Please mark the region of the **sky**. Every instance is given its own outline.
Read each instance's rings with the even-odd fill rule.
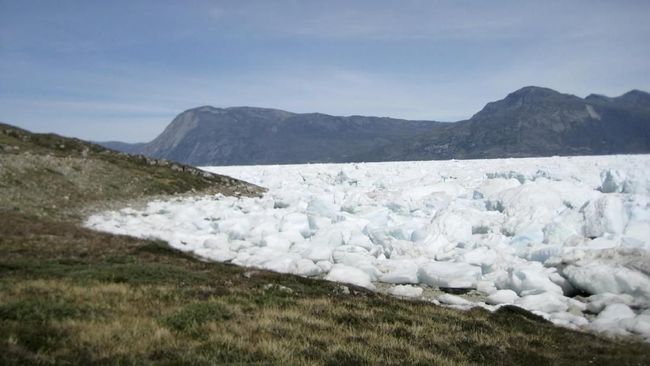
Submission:
[[[501,99],[511,92],[528,85],[543,86],[583,97],[593,92],[614,97],[632,89],[650,90],[650,1],[570,1],[365,0],[355,1],[266,0],[261,1],[157,0],[68,1],[0,0],[0,121],[39,132],[51,132],[97,141],[145,142],[154,139],[179,112],[198,106],[256,106],[299,112],[318,112],[336,115],[366,115],[456,122],[470,117],[490,101]]]

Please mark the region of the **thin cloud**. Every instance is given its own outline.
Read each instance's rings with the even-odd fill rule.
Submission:
[[[509,1],[491,2],[463,1],[405,1],[400,2],[366,1],[351,2],[347,1],[280,1],[271,3],[267,1],[220,2],[217,10],[221,12],[227,11],[231,21],[251,33],[264,33],[268,36],[294,36],[319,39],[429,40],[452,39],[464,39],[477,40],[540,37],[567,37],[583,35],[597,36],[606,33],[638,33],[639,28],[649,30],[645,18],[650,6],[638,2],[560,1],[534,2]],[[646,12],[638,10],[645,7]]]

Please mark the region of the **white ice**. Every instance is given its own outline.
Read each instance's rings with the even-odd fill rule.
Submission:
[[[85,225],[98,230],[166,240],[174,247],[212,260],[353,284],[375,290],[380,282],[392,284],[387,291],[401,297],[427,297],[426,287],[475,289],[484,296],[479,300],[443,294],[436,301],[458,307],[474,304],[489,309],[508,304],[524,307],[560,325],[619,334],[636,334],[650,340],[650,156],[634,156],[562,157],[517,159],[268,166],[207,167],[206,170],[239,178],[269,188],[263,198],[244,198],[217,196],[152,201],[144,208],[106,212],[90,216]]]
[[[421,296],[423,293],[423,288],[410,285],[397,285],[390,288],[387,292],[395,296],[404,297],[408,297],[412,298]]]

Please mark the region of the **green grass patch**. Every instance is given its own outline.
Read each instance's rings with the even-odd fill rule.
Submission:
[[[136,285],[153,285],[157,284],[172,285],[188,285],[209,284],[209,273],[189,270],[185,267],[173,264],[157,263],[142,263],[134,257],[110,257],[108,262],[90,263],[74,259],[44,262],[36,260],[24,260],[0,263],[0,273],[11,274],[17,276],[34,279],[66,279],[78,282],[91,282],[96,281],[114,283],[122,283]]]
[[[227,307],[220,303],[212,302],[198,302],[196,303],[192,303],[184,307],[180,310],[169,316],[163,318],[162,323],[166,326],[176,331],[185,332],[192,330],[208,322],[212,322],[228,320],[232,317],[232,314]]]
[[[59,320],[71,318],[81,318],[90,316],[93,312],[89,309],[68,302],[63,299],[54,297],[56,298],[33,298],[0,305],[0,321],[5,321],[9,320],[31,322],[45,322],[53,320]]]
[[[32,321],[10,322],[0,321],[0,338],[6,339],[10,334],[17,347],[25,351],[13,355],[10,359],[2,359],[11,355],[7,354],[0,355],[0,364],[30,364],[35,363],[33,359],[36,355],[48,352],[54,351],[68,340],[70,335],[67,331],[56,327],[48,323],[44,323]],[[21,356],[29,356],[21,360]]]

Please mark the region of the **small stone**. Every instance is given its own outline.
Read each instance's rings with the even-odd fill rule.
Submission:
[[[275,289],[277,290],[288,293],[292,293],[294,292],[293,289],[290,288],[282,285],[274,284],[267,284],[263,286],[264,291],[265,290]]]
[[[338,287],[339,293],[346,295],[349,295],[350,293],[349,287],[343,285]]]

